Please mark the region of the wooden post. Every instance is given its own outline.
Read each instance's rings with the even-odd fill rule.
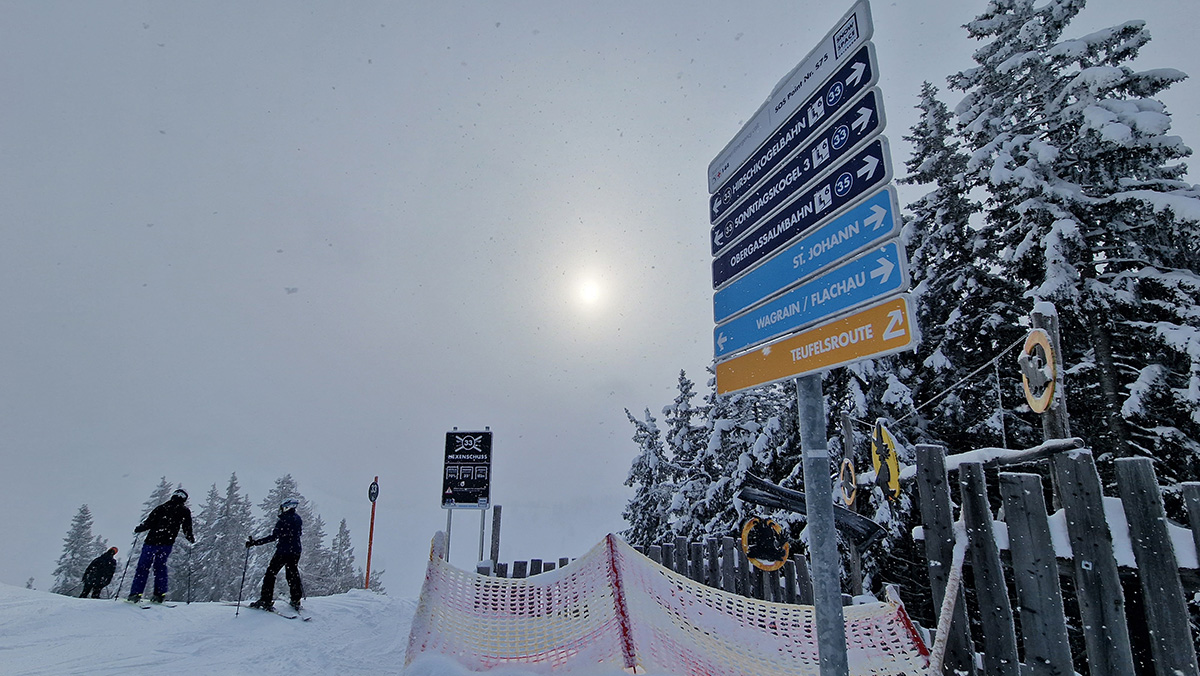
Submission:
[[[721,588],[725,591],[732,593],[737,593],[737,583],[735,563],[736,559],[736,553],[734,541],[732,537],[727,536],[722,538],[721,543]]]
[[[856,596],[863,595],[861,555],[856,544],[852,538],[841,538],[847,550],[849,567],[848,574],[848,580],[851,594]],[[843,458],[854,462],[854,448],[855,448],[851,417],[848,411],[843,410],[841,417],[841,422],[843,441]],[[858,503],[856,499],[854,504],[847,506],[851,511],[858,512]]]
[[[543,571],[543,561],[540,559],[531,559],[529,563],[529,575],[531,576],[539,574]]]
[[[501,529],[502,507],[497,504],[492,507],[491,537],[490,548],[490,557],[493,564],[499,561]]]
[[[704,567],[705,560],[703,543],[699,542],[690,543],[689,569],[689,577],[694,580],[703,584],[705,582]]]
[[[792,554],[792,559],[796,565],[798,581],[797,598],[798,603],[804,605],[813,605],[814,595],[811,576],[808,568],[807,561],[803,553],[797,552]]]
[[[1185,482],[1181,484],[1182,492],[1188,514],[1188,518],[1189,524],[1197,554],[1198,559],[1200,559],[1200,482]]]
[[[952,563],[954,542],[953,521],[945,459],[945,448],[935,445],[916,445],[918,491],[924,534],[925,551],[934,609],[941,608]],[[973,644],[970,635],[966,604],[965,592],[959,587],[948,638],[943,670],[945,674],[963,673],[972,675],[976,674]]]
[[[674,560],[672,566],[675,571],[684,576],[689,576],[688,565],[688,556],[689,550],[687,537],[677,536],[674,543]]]
[[[648,549],[648,557],[656,563],[662,565],[664,560],[661,546],[657,545],[651,545]]]
[[[1200,671],[1189,625],[1189,613],[1168,528],[1160,491],[1150,458],[1117,458],[1115,465],[1118,488],[1126,515],[1141,585],[1156,674],[1160,676],[1196,676]]]
[[[675,570],[674,544],[669,542],[665,542],[660,545],[660,550],[662,558],[661,564],[665,567],[671,570]]]
[[[751,577],[750,570],[752,567],[742,549],[738,546],[736,553],[738,568],[737,574],[738,578],[737,592],[743,596],[748,597],[753,597],[751,586]]]
[[[998,547],[995,541],[982,464],[970,461],[959,466],[963,518],[966,527],[985,647],[984,654],[984,672],[990,676],[1020,676],[1020,670],[1012,612]]]
[[[549,572],[556,569],[556,563],[553,561],[543,561],[543,567],[542,572]]]
[[[720,550],[718,541],[714,538],[706,538],[705,544],[707,552],[706,571],[706,581],[709,586],[720,589],[721,587],[721,580],[719,556]]]
[[[797,584],[796,565],[793,560],[788,560],[784,565],[783,569],[784,575],[784,595],[783,602],[789,604],[797,604]]]
[[[1000,472],[999,481],[1009,539],[1025,663],[1030,675],[1071,676],[1075,673],[1071,656],[1056,558],[1050,534],[1040,475]]]
[[[503,563],[497,562],[495,566],[495,576],[502,578],[508,578],[508,563]]]
[[[558,560],[558,568],[562,568],[568,565],[570,561],[569,557],[560,557]]]
[[[1056,377],[1054,394],[1048,408],[1041,416],[1043,427],[1043,435],[1046,440],[1071,437],[1066,401],[1066,393],[1064,383],[1064,364],[1058,327],[1058,316],[1052,304],[1043,302],[1037,304],[1031,315],[1031,324],[1033,328],[1040,328],[1046,331],[1049,336],[1054,355]]]
[[[522,579],[527,577],[528,573],[528,561],[513,561],[513,570],[512,577],[515,579]]]
[[[1100,480],[1090,451],[1074,451],[1054,456],[1051,461],[1059,497],[1065,513],[1068,533],[1073,553],[1077,598],[1091,676],[1126,676],[1135,673],[1126,618],[1124,594],[1113,549],[1112,537],[1105,515]]]

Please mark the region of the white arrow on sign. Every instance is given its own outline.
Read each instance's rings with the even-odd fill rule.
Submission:
[[[873,176],[880,163],[876,157],[872,156],[868,156],[864,161],[864,165],[856,173],[858,177],[869,179]]]
[[[722,331],[718,336],[717,341],[718,349],[722,351],[724,350],[724,346],[728,338]]]
[[[881,257],[876,260],[880,266],[871,271],[870,276],[872,279],[881,278],[879,283],[886,283],[895,267],[895,265],[885,257]]]
[[[859,62],[854,64],[851,75],[845,81],[847,86],[856,86],[861,80],[864,72],[866,68],[866,64]]]
[[[860,133],[865,130],[871,119],[873,111],[867,107],[863,107],[858,110],[859,114],[855,121],[851,123],[851,127],[856,128]]]
[[[882,225],[887,214],[887,210],[877,205],[873,205],[871,209],[871,215],[864,219],[864,225],[872,227],[872,230],[878,230]]]

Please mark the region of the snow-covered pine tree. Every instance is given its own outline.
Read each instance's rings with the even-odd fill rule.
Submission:
[[[1051,2],[1036,7],[1028,0],[990,3],[989,11],[968,25],[972,37],[991,40],[975,53],[979,66],[952,77],[952,86],[967,93],[957,112],[972,155],[967,170],[968,182],[990,191],[984,236],[1002,247],[996,260],[1003,274],[1022,283],[1029,308],[1036,301],[1053,301],[1059,313],[1073,432],[1086,438],[1102,465],[1115,456],[1144,453],[1156,457],[1159,477],[1169,484],[1195,478],[1200,467],[1200,404],[1194,394],[1199,386],[1200,320],[1193,310],[1200,299],[1200,254],[1196,225],[1200,220],[1200,190],[1181,181],[1185,170],[1179,160],[1191,153],[1178,137],[1168,136],[1170,116],[1155,95],[1186,76],[1170,68],[1138,72],[1126,65],[1150,39],[1142,21],[1132,21],[1073,40],[1060,40],[1068,23],[1085,4],[1080,0]]]
[[[87,504],[83,504],[73,517],[67,533],[63,540],[63,548],[53,573],[54,581],[50,591],[54,593],[66,595],[76,595],[81,591],[82,577],[89,563],[109,546],[99,535],[92,535],[93,517]]]
[[[333,538],[328,553],[330,559],[328,589],[329,594],[339,594],[362,586],[363,579],[357,575],[354,564],[355,560],[354,550],[346,520],[342,519],[339,525],[338,531]]]
[[[303,549],[299,565],[302,570],[306,597],[325,596],[331,594],[331,582],[332,570],[330,554],[324,543],[326,537],[325,523],[320,514],[314,511],[313,506],[309,503],[307,516],[301,513],[304,523],[301,541]]]
[[[205,500],[198,511],[193,512],[193,524],[196,540],[192,553],[194,558],[193,562],[192,601],[215,601],[220,600],[215,592],[216,583],[221,574],[215,563],[215,552],[217,540],[216,524],[221,510],[221,497],[214,482],[205,496]]]
[[[242,572],[246,559],[245,541],[253,529],[253,504],[249,496],[242,493],[236,474],[232,473],[223,496],[214,484],[209,491],[204,504],[196,518],[197,541],[194,568],[195,582],[192,600],[225,601],[238,598]]]
[[[1001,378],[998,393],[994,367],[972,375],[1022,336],[1023,290],[1019,283],[1000,274],[993,262],[998,255],[995,243],[971,223],[982,207],[969,193],[964,177],[969,159],[954,136],[951,114],[930,83],[923,84],[918,106],[922,116],[906,137],[915,151],[906,163],[907,173],[900,183],[930,186],[932,190],[907,207],[910,215],[901,234],[908,249],[918,323],[923,336],[916,352],[899,355],[891,361],[910,391],[911,406],[935,401],[919,415],[909,415],[911,410],[870,411],[864,420],[886,417],[896,422],[896,430],[915,443],[930,442],[943,444],[953,452],[988,446],[1028,447],[1040,442],[1040,429],[1011,410],[1024,405],[1019,385],[1013,377]],[[881,388],[886,406],[900,391],[892,385]],[[1011,358],[1003,368],[1012,372]]]
[[[627,504],[622,515],[629,526],[622,534],[631,545],[648,546],[660,542],[669,531],[667,510],[673,493],[672,469],[669,465],[656,420],[647,407],[644,420],[635,417],[625,408],[626,416],[635,428],[633,439],[640,449],[633,461],[625,485],[634,488],[634,495]]]

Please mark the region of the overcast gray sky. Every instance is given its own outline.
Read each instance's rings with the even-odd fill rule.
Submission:
[[[78,505],[90,504],[97,532],[125,550],[143,502],[163,475],[191,490],[195,510],[213,482],[222,491],[232,471],[257,503],[280,475],[291,473],[332,529],[348,518],[361,564],[366,560],[369,482],[380,476],[375,559],[393,593],[417,595],[430,539],[446,523],[439,499],[444,432],[489,427],[495,432],[493,499],[504,506],[502,560],[577,556],[623,524],[624,478],[636,450],[622,409],[658,411],[671,400],[680,368],[704,386],[712,329],[706,167],[782,78],[852,4],[773,0],[564,2],[4,2],[0,2],[0,476],[0,582],[45,588]],[[961,28],[985,3],[962,0],[875,1],[872,6],[889,135],[900,175],[919,84],[970,66],[971,44]],[[1194,0],[1094,1],[1068,33],[1075,36],[1128,19],[1146,19],[1154,39],[1136,65],[1200,73]],[[1200,85],[1193,78],[1164,96],[1184,141],[1200,146]],[[478,513],[456,513],[453,562],[471,568],[477,548]]]

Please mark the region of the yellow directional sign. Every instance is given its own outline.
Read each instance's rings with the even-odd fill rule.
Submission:
[[[1048,409],[1053,398],[1057,376],[1056,362],[1049,335],[1044,329],[1032,329],[1027,337],[1022,353],[1018,357],[1018,362],[1022,375],[1024,392],[1030,408],[1037,413],[1043,413]]]
[[[893,434],[883,425],[882,421],[877,421],[872,438],[871,451],[872,464],[876,475],[876,484],[882,488],[887,498],[892,501],[896,500],[900,497],[899,468],[896,439]]]
[[[718,393],[723,394],[801,375],[828,370],[860,360],[914,348],[919,338],[913,317],[911,297],[900,295],[816,326],[717,364],[716,371]]]

